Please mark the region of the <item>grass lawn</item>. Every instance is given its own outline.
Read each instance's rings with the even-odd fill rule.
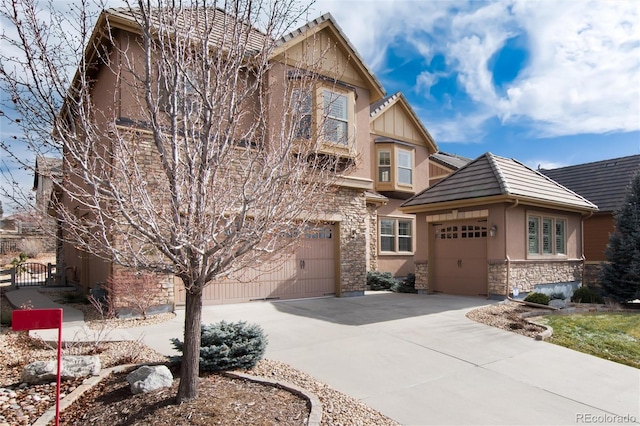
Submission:
[[[541,322],[553,328],[553,334],[549,341],[562,346],[640,369],[640,314],[632,313],[598,313],[596,314],[552,315],[545,316]]]

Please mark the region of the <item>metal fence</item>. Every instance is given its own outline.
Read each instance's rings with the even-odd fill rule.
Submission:
[[[17,288],[21,287],[36,286],[42,286],[50,282],[55,272],[55,266],[49,263],[48,265],[30,262],[21,264],[9,270],[2,271],[2,273],[10,272],[11,279],[11,284]],[[3,282],[7,282],[7,278],[1,281]]]

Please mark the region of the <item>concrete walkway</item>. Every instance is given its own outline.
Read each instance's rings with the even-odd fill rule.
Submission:
[[[490,303],[483,299],[438,295],[377,294],[350,298],[329,298],[276,302],[264,302],[207,307],[203,308],[203,323],[244,320],[261,324],[268,336],[267,358],[283,361],[342,392],[354,397],[405,425],[560,425],[593,424],[640,424],[640,370],[476,323],[464,317],[468,310]],[[167,355],[175,353],[168,339],[182,336],[185,311],[179,310],[175,319],[162,324],[126,330],[133,338],[141,338],[146,344]]]

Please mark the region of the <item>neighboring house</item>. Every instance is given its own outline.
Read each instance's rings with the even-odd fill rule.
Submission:
[[[432,186],[455,171],[463,167],[467,164],[472,161],[472,159],[454,154],[447,153],[439,150],[437,153],[431,155],[429,159],[430,166],[429,169],[429,186]]]
[[[281,39],[273,61],[281,73],[286,61],[304,56],[310,36],[320,46],[336,46],[335,55],[323,62],[323,69],[330,77],[339,68],[340,81],[333,85],[329,77],[326,87],[315,92],[316,97],[333,90],[330,96],[344,98],[346,108],[344,117],[349,132],[354,135],[342,152],[357,163],[353,172],[339,179],[340,188],[332,206],[326,206],[326,211],[318,211],[318,225],[309,231],[307,241],[278,268],[264,267],[267,272],[257,275],[248,270],[242,280],[230,279],[210,285],[204,289],[204,304],[234,303],[258,299],[281,299],[329,295],[344,296],[364,294],[367,269],[378,269],[402,275],[413,271],[413,253],[415,245],[415,216],[399,211],[400,203],[428,185],[430,155],[437,152],[437,146],[401,93],[386,97],[384,89],[344,35],[329,13],[308,23]],[[97,110],[119,114],[115,120],[118,125],[135,125],[135,120],[125,115],[132,96],[121,89],[122,78],[114,79],[114,71],[96,64],[92,97]],[[88,289],[105,282],[114,271],[113,263],[79,251],[67,243],[63,253],[68,279]],[[121,9],[103,10],[88,46],[109,46],[106,34],[110,31],[115,43],[124,42],[135,26],[132,17]],[[168,307],[185,303],[185,295],[178,278],[164,284],[156,303]],[[305,264],[305,271],[300,271],[299,264]],[[132,43],[130,50],[139,48]],[[114,92],[123,94],[114,98]]]
[[[36,158],[34,180],[33,190],[35,193],[36,210],[41,213],[46,213],[48,210],[50,198],[52,193],[54,180],[59,180],[62,175],[62,158],[40,156],[39,154]]]
[[[414,258],[416,266],[416,287],[421,292],[437,292],[473,296],[504,298],[517,287],[520,291],[531,291],[536,284],[581,281],[583,267],[582,238],[582,222],[597,210],[596,205],[520,162],[486,153],[433,186],[428,188],[402,204],[401,211],[416,214],[416,249]]]
[[[619,207],[625,196],[633,176],[640,171],[640,155],[630,156],[553,169],[544,169],[538,170],[542,173],[594,203],[598,206],[600,210],[584,220],[584,243],[585,269],[584,284],[591,286],[600,286],[598,277],[601,262],[606,260],[605,252],[609,239],[609,234],[614,231],[615,223],[613,214]]]

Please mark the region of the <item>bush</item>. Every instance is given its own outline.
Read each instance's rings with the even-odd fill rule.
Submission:
[[[218,323],[201,326],[200,370],[206,372],[237,369],[244,369],[253,368],[263,356],[266,348],[267,340],[261,327],[256,324],[248,324],[244,321],[229,323],[222,321]],[[175,338],[171,340],[176,350],[183,352],[183,342]]]
[[[529,293],[525,298],[524,301],[543,305],[548,305],[550,300],[549,296],[546,295],[542,293],[536,292],[531,292],[533,293]]]
[[[388,272],[371,271],[367,273],[367,285],[370,286],[370,289],[375,291],[384,290],[389,290],[397,281],[393,278],[392,274]]]
[[[393,292],[404,293],[416,293],[415,284],[415,274],[409,273],[402,282],[397,282],[392,285],[391,289]]]
[[[555,292],[549,295],[550,300],[563,300],[566,298],[563,292]]]
[[[20,247],[21,251],[26,254],[27,257],[32,258],[36,257],[44,251],[44,243],[39,239],[30,238],[20,241]]]
[[[592,303],[603,304],[604,302],[603,297],[589,288],[583,286],[576,290],[572,296],[570,301],[577,303]]]

